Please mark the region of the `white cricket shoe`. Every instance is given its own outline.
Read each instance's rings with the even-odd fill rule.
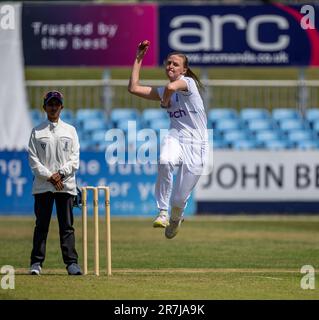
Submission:
[[[180,228],[181,224],[184,220],[185,219],[180,219],[176,221],[175,221],[170,218],[169,223],[165,230],[165,236],[167,239],[171,239],[175,237],[177,234]]]
[[[169,224],[169,219],[168,212],[163,210],[161,210],[156,218],[153,222],[153,227],[156,228],[166,228]]]
[[[30,268],[30,274],[33,275],[40,275],[41,271],[41,267],[40,263],[37,262],[37,263],[32,264]]]

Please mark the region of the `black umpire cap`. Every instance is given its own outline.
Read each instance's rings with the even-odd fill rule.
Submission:
[[[60,101],[61,105],[63,105],[63,97],[62,93],[61,93],[58,91],[51,91],[47,93],[46,93],[44,97],[44,101],[43,102],[44,106],[47,105],[50,100],[54,98]]]

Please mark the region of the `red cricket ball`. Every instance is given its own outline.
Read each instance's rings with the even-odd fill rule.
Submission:
[[[144,40],[144,41],[140,43],[139,48],[142,49],[143,49],[150,45],[150,41],[148,40]]]

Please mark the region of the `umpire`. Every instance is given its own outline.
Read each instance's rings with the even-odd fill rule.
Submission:
[[[82,275],[81,270],[78,264],[78,255],[75,248],[75,238],[73,224],[73,203],[76,192],[76,186],[75,173],[79,166],[79,141],[75,128],[60,119],[60,114],[63,108],[63,95],[57,91],[50,91],[44,96],[43,107],[47,115],[47,120],[33,128],[29,142],[28,152],[29,154],[29,163],[34,176],[34,179],[32,192],[34,196],[34,210],[36,218],[33,239],[33,247],[31,255],[31,262],[30,273],[34,275],[39,275],[45,258],[46,248],[46,243],[54,202],[55,202],[59,227],[60,243],[63,259],[69,275]]]

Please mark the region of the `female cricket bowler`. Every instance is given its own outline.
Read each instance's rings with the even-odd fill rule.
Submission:
[[[160,101],[160,106],[166,109],[170,120],[170,127],[168,135],[162,141],[155,192],[155,196],[159,212],[152,226],[165,228],[165,236],[169,239],[175,237],[183,220],[183,214],[189,197],[199,179],[204,167],[204,163],[208,150],[207,118],[204,105],[199,90],[204,87],[189,67],[187,57],[183,53],[173,52],[168,55],[165,64],[166,75],[169,81],[165,87],[157,87],[143,86],[139,84],[139,78],[142,61],[150,44],[149,40],[145,40],[139,44],[134,62],[128,87],[128,92],[143,98]],[[173,187],[173,170],[178,165],[176,180]],[[169,205],[171,205],[171,213],[169,218]]]

